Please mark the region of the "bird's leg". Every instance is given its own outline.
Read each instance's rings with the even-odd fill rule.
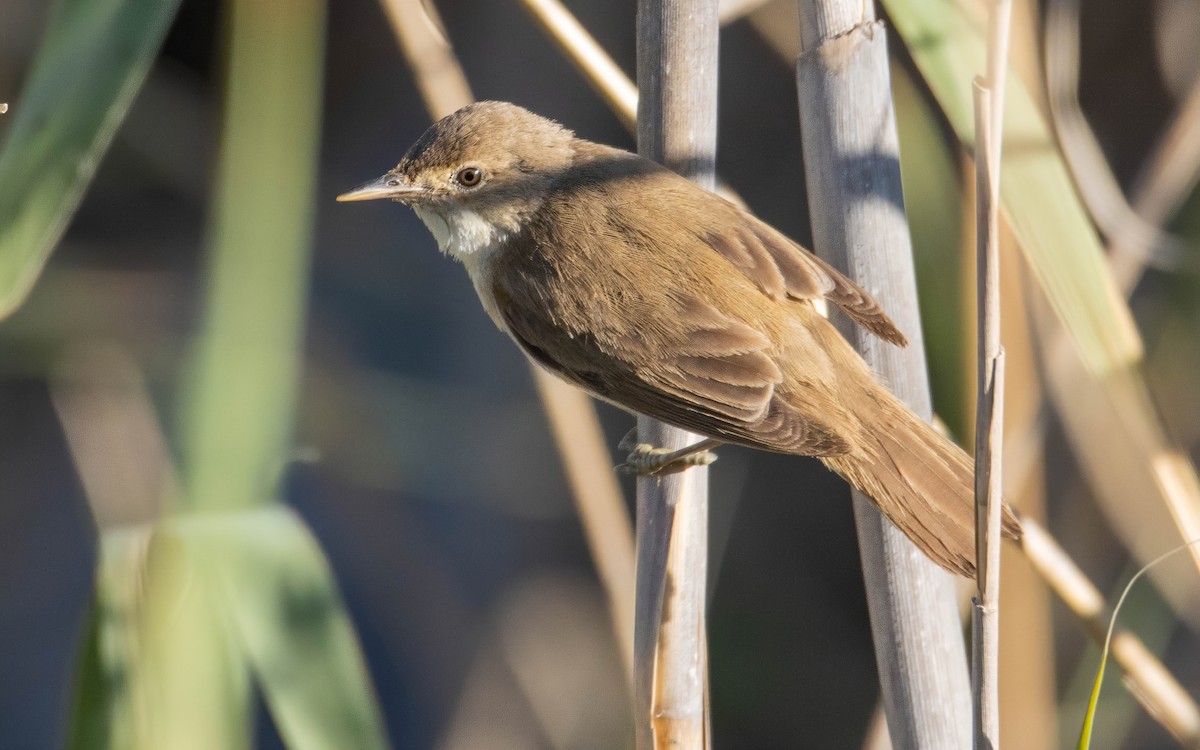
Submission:
[[[644,476],[654,476],[679,472],[694,466],[704,466],[712,463],[718,458],[710,449],[721,445],[721,441],[709,438],[677,450],[656,447],[650,444],[637,442],[637,428],[635,427],[620,441],[618,448],[629,452],[625,462],[616,467],[619,472]]]

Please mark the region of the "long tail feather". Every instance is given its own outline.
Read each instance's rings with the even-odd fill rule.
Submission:
[[[881,387],[874,386],[866,400],[876,411],[862,421],[872,427],[865,437],[866,449],[842,456],[821,458],[825,464],[871,498],[885,514],[919,547],[932,559],[948,570],[969,577],[975,575],[974,496],[973,464],[964,451],[914,415]],[[1021,536],[1020,521],[1006,502],[1002,512],[1003,535],[1015,539]]]

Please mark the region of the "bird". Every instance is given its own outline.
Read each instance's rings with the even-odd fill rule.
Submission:
[[[464,266],[487,315],[536,365],[605,401],[710,438],[703,447],[724,443],[781,453],[815,457],[863,493],[932,560],[955,574],[975,575],[974,465],[964,451],[911,411],[885,387],[814,303],[824,300],[891,345],[907,346],[906,338],[870,294],[827,263],[754,215],[654,162],[630,152],[577,137],[572,130],[512,103],[482,100],[435,121],[386,174],[337,197],[339,201],[386,199],[408,205],[430,230],[441,251]],[[1002,534],[1015,539],[1022,535],[1019,517],[1005,504],[1002,513]]]

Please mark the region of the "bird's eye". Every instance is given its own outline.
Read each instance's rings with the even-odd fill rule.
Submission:
[[[461,186],[470,188],[479,185],[482,180],[483,174],[481,169],[477,167],[466,167],[457,172],[455,179]]]

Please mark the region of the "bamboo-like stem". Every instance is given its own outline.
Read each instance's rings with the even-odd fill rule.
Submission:
[[[797,63],[802,137],[816,250],[874,294],[912,343],[903,351],[862,334],[838,315],[841,330],[892,389],[925,419],[931,416],[910,239],[903,213],[897,143],[884,30],[875,20],[873,3],[859,0],[801,0],[801,55]],[[896,748],[963,749],[971,744],[971,711],[967,664],[953,578],[915,550],[914,546],[863,497],[856,492],[855,511],[877,659],[891,740]]]
[[[626,674],[632,684],[634,589],[632,585],[634,561],[631,524],[620,489],[612,475],[611,461],[593,404],[585,394],[531,365],[535,384],[558,448],[590,551],[609,603],[614,632]],[[458,60],[445,37],[433,8],[404,0],[381,0],[404,54],[412,69],[432,120],[437,119],[471,103],[474,98]]]
[[[709,747],[705,605],[707,574],[707,469],[696,467],[665,477],[640,477],[637,484],[637,605],[635,635],[635,732],[638,750],[657,748],[705,748]],[[639,0],[637,13],[638,151],[711,190],[715,183],[718,18],[716,0]],[[677,450],[702,438],[641,416],[638,421],[639,441]]]
[[[973,667],[972,674],[974,746],[977,750],[996,750],[1000,747],[999,684],[999,626],[1001,538],[1004,356],[1000,341],[999,202],[1004,102],[1012,8],[1011,0],[993,0],[989,5],[989,30],[986,79],[974,81],[976,145],[976,229],[978,336],[975,471],[977,596],[973,610]]]
[[[1134,633],[1121,628],[1114,630],[1111,645],[1111,657],[1125,672],[1125,684],[1151,717],[1166,729],[1186,747],[1200,747],[1200,708],[1169,671]],[[1080,620],[1087,633],[1099,645],[1103,645],[1111,615],[1103,596],[1050,535],[1036,521],[1026,518],[1023,522],[1024,533],[1021,544],[1026,556],[1059,597]]]

